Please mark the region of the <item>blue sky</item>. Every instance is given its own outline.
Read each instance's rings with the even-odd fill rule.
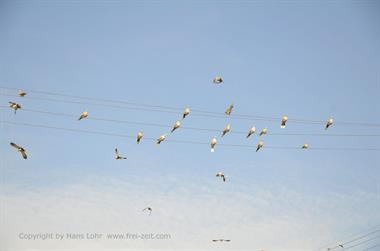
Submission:
[[[379,134],[378,128],[339,125],[339,121],[380,123],[380,88],[379,84],[380,54],[380,5],[374,1],[288,2],[172,2],[72,1],[47,2],[3,1],[0,5],[0,86],[48,91],[149,104],[223,112],[233,101],[236,113],[268,116],[325,120],[331,116],[338,122],[327,133]],[[128,248],[268,249],[312,249],[380,225],[379,174],[380,154],[372,151],[302,151],[267,149],[255,154],[253,149],[220,147],[211,155],[208,146],[186,145],[164,142],[159,148],[148,140],[137,146],[132,139],[64,132],[37,128],[17,127],[1,124],[1,166],[2,238],[6,238],[4,250],[27,247],[58,248],[55,242],[20,242],[16,234],[27,229],[32,232],[57,231],[147,231],[168,232],[176,237],[164,243],[127,242]],[[172,125],[182,115],[137,111],[95,106],[56,103],[0,96],[3,106],[12,99],[31,109],[78,114],[87,109],[92,116]],[[0,109],[3,120],[121,133],[134,135],[141,129],[149,137],[156,138],[168,129],[102,122],[91,120],[84,121],[19,111],[15,116],[11,111]],[[247,131],[253,124],[259,129],[266,127],[272,132],[325,133],[320,125],[289,124],[283,131],[277,122],[196,117],[190,114],[183,124],[188,126],[223,129],[230,121],[233,130]],[[306,142],[318,147],[380,147],[379,137],[346,137],[268,136],[263,139],[267,145],[298,146]],[[208,141],[218,134],[178,129],[170,138],[181,140]],[[243,135],[231,134],[222,139],[223,143],[257,145],[258,135],[247,141]],[[69,243],[64,247],[123,248],[126,243]],[[23,145],[30,153],[30,159],[23,161],[9,145],[10,140]],[[141,209],[150,205],[157,211],[149,220],[141,216]],[[112,157],[115,145],[129,160],[116,162]],[[218,237],[231,238],[233,242],[216,247],[210,240]],[[223,170],[230,180],[224,185],[213,176]],[[211,80],[217,75],[222,75],[226,82],[216,87]]]

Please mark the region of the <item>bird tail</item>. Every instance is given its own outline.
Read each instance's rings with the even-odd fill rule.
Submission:
[[[215,151],[214,147],[213,149],[212,147],[210,151],[213,153]]]
[[[283,123],[280,127],[281,129],[282,127],[282,129],[286,127]]]

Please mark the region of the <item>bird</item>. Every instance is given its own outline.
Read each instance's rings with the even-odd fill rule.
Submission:
[[[309,148],[309,144],[305,143],[302,147],[302,149],[308,149]]]
[[[137,135],[137,143],[138,145],[143,137],[143,131],[139,131]]]
[[[288,117],[287,116],[284,116],[282,117],[281,126],[279,127],[284,128],[286,127],[287,120],[288,122]]]
[[[9,101],[11,102],[7,102],[10,104],[9,107],[14,110],[14,113],[15,115],[17,110],[22,108],[20,104],[13,102]]]
[[[115,148],[115,158],[116,160],[127,159],[127,157],[122,157],[124,156],[119,155],[118,150],[119,149]]]
[[[253,128],[252,126],[248,133],[246,137],[247,138],[248,138],[253,134],[256,132],[256,127],[253,126]]]
[[[211,141],[211,152],[214,152],[215,151],[215,147],[217,143],[217,139],[214,137]]]
[[[262,140],[260,140],[257,146],[256,152],[257,152],[263,147],[264,143]]]
[[[268,131],[267,128],[263,128],[259,135],[262,136],[268,133],[266,132]]]
[[[224,176],[226,175],[222,172],[218,172],[216,175],[216,177],[222,177],[224,183],[226,180],[227,176]]]
[[[20,97],[24,97],[26,94],[26,92],[22,90],[20,90],[19,89],[18,94]]]
[[[157,144],[159,144],[166,139],[166,135],[164,134],[165,135],[161,135],[157,140]]]
[[[229,116],[230,114],[231,116],[232,110],[234,107],[234,106],[232,103],[227,109],[225,112],[225,114]]]
[[[213,83],[215,84],[219,84],[224,83],[224,81],[222,77],[221,76],[217,76],[213,79]]]
[[[16,144],[12,142],[11,141],[10,145],[18,150],[21,154],[24,159],[27,159],[27,153],[25,149],[23,147],[19,146]]]
[[[343,244],[339,244],[338,246],[342,248],[344,248]]]
[[[214,239],[211,241],[216,242],[229,242],[232,240],[226,239]]]
[[[334,122],[333,118],[330,117],[327,122],[325,128],[326,131],[330,126],[332,126]]]
[[[190,108],[188,107],[187,106],[184,110],[182,119],[186,119],[184,118],[189,115],[190,111]]]
[[[82,113],[78,119],[79,120],[81,120],[88,117],[88,115],[89,115],[87,111],[86,111],[82,112]]]
[[[171,131],[172,134],[176,129],[178,129],[180,127],[181,123],[181,121],[176,121],[176,122],[173,127]]]
[[[142,210],[144,212],[145,211],[149,211],[149,216],[150,216],[152,212],[152,208],[151,207],[147,207]]]
[[[231,126],[229,123],[224,129],[222,133],[221,137],[225,136],[229,131],[230,133],[231,127]]]

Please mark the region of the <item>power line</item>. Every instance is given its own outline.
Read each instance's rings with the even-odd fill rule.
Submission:
[[[20,122],[15,122],[3,120],[0,120],[0,124],[1,123],[12,125],[30,127],[50,129],[82,133],[95,134],[99,135],[120,137],[129,138],[137,138],[134,136],[116,133],[79,129],[51,126],[49,125],[35,124]],[[322,147],[312,147],[307,150],[344,150],[351,151],[349,150],[356,151],[380,151],[380,148],[344,148]],[[177,143],[187,144],[202,145],[210,145],[209,142],[196,141],[182,140],[172,140],[170,139],[166,141]],[[301,147],[287,146],[264,146],[264,148],[273,149],[301,150]],[[226,144],[222,143],[217,146],[234,147],[247,148],[251,148],[256,149],[256,145]],[[143,137],[146,139],[156,141],[156,138],[148,137]]]
[[[327,250],[331,251],[340,247],[340,245],[342,245],[344,246],[348,244],[353,243],[360,240],[370,236],[379,232],[380,232],[379,226],[375,226],[377,227],[373,230],[364,234],[360,234],[352,237],[353,238],[349,240],[341,243],[337,245],[337,244],[334,243],[335,246],[331,247],[328,247],[331,245],[325,246]],[[320,249],[322,249],[321,247]]]
[[[99,105],[112,107],[117,108],[133,109],[137,110],[148,111],[160,112],[177,113],[183,110],[177,107],[157,105],[152,105],[118,100],[108,99],[96,98],[74,95],[65,94],[56,92],[33,90],[28,90],[29,92],[34,93],[53,96],[85,100],[105,102],[106,103],[112,103],[110,104],[103,104],[83,102],[74,101],[60,100],[48,98],[40,98],[38,99],[56,102],[64,102],[77,103],[91,105]],[[236,119],[255,120],[261,120],[275,122],[282,120],[278,117],[262,116],[255,115],[237,114],[235,113],[230,116]],[[218,112],[192,109],[193,113],[199,116],[203,116],[219,118],[224,118],[227,116],[225,114]],[[338,121],[334,124],[353,126],[376,127],[380,127],[380,124],[376,123],[348,122]],[[292,119],[290,117],[289,121],[293,123],[312,124],[323,124],[327,121],[319,120],[297,119],[296,118]],[[4,86],[0,86],[1,89],[10,90],[19,90],[16,88],[6,87]],[[16,96],[18,95],[6,94],[0,94],[3,96]],[[111,105],[114,104],[121,104],[124,106],[116,105]],[[33,97],[23,97],[31,99]],[[134,106],[136,107],[129,107]]]
[[[338,137],[380,137],[380,134],[334,134],[312,133],[272,133],[268,132],[267,134],[273,136],[305,136]],[[137,125],[157,127],[166,128],[170,128],[174,125],[168,125],[146,122],[142,122],[125,120],[105,118],[90,116],[87,119],[91,120],[109,122],[113,123],[132,124]],[[27,108],[22,108],[22,111],[36,113],[58,116],[75,118],[79,117],[76,115],[64,113],[54,112],[40,110],[36,110]],[[216,129],[195,127],[181,126],[181,129],[199,131],[204,131],[215,132],[219,133],[223,130]],[[235,134],[247,135],[248,132],[242,131],[231,130],[230,133]],[[0,106],[0,108],[4,108],[8,109],[10,107],[4,106]]]
[[[360,246],[366,243],[376,239],[380,238],[380,236],[377,236],[370,238],[361,242],[355,244],[347,247],[344,246],[345,251],[346,250],[356,247]]]
[[[370,250],[376,247],[380,247],[380,244],[376,244],[376,245],[369,247],[361,251],[365,251]]]

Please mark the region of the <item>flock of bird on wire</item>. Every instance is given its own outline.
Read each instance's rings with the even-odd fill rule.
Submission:
[[[161,143],[165,141],[168,135],[172,133],[180,128],[183,121],[190,113],[190,108],[186,107],[183,112],[181,119],[175,122],[170,132],[171,133],[163,134],[156,139],[156,144],[160,145]],[[10,145],[16,149],[21,155],[25,159],[29,158],[27,152],[23,147],[11,142]],[[14,114],[16,114],[18,109],[23,109],[21,105],[15,102],[9,102],[9,107],[14,110]],[[217,138],[213,137],[210,142],[211,152],[214,152],[217,144]],[[115,160],[124,160],[128,158],[121,155],[116,147],[115,150]],[[280,122],[280,128],[285,128],[288,121],[288,116],[283,116]],[[223,137],[231,131],[231,124],[228,124],[221,133],[221,137]],[[84,111],[79,115],[78,121],[85,119],[89,117],[89,111]],[[256,127],[252,126],[247,133],[246,138],[250,138],[254,134],[256,133]],[[218,76],[213,79],[213,83],[218,85],[224,82],[223,77]],[[144,137],[143,131],[138,131],[136,139],[138,145]],[[223,182],[226,182],[227,176],[222,172],[216,173],[216,177],[221,178]],[[334,122],[333,118],[329,118],[325,125],[325,130],[332,126]],[[264,142],[261,138],[258,143],[256,148],[256,152],[257,152],[264,147]],[[226,110],[225,113],[229,117],[232,113],[234,106],[232,103]],[[260,137],[265,135],[269,132],[267,128],[263,128],[259,134]],[[147,212],[150,216],[153,210],[151,207],[145,207],[142,211]],[[213,242],[230,242],[230,239],[214,239]],[[24,91],[19,89],[18,96],[23,97],[28,94]],[[300,147],[303,149],[308,149],[310,145],[306,143]]]

